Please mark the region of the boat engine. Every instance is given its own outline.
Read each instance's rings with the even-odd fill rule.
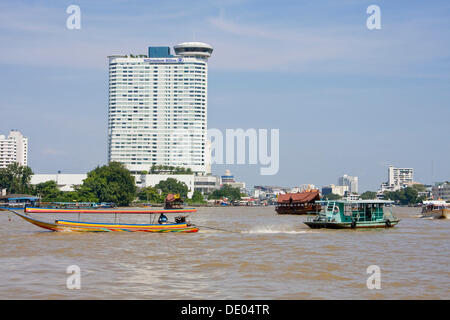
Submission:
[[[186,217],[184,216],[179,216],[175,217],[175,222],[178,223],[185,223],[186,221]]]

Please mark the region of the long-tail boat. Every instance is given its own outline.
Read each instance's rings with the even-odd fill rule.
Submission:
[[[336,201],[319,201],[322,205],[323,210],[315,216],[309,216],[305,224],[312,228],[330,228],[334,229],[357,228],[387,228],[396,226],[400,220],[392,215],[392,201],[374,200],[338,200]],[[384,212],[387,207],[389,212]]]
[[[96,207],[86,208],[78,207],[74,208],[34,207],[25,206],[23,214],[7,208],[3,208],[15,214],[30,223],[42,228],[54,231],[97,232],[109,232],[113,231],[126,232],[197,232],[198,228],[185,221],[187,216],[177,216],[174,223],[169,222],[165,214],[168,213],[191,213],[196,212],[196,208],[185,208],[181,207],[182,201],[178,195],[169,194],[166,200],[166,206],[162,209],[150,209],[100,208]],[[151,217],[160,214],[158,223],[140,224],[133,224],[117,223],[117,214],[147,214]],[[61,214],[59,213],[74,214],[78,214],[78,221],[64,220],[56,220],[53,222],[48,222],[32,218],[28,213]],[[80,221],[80,214],[114,214],[115,223],[100,222],[84,222]],[[172,203],[174,202],[178,204],[176,207],[167,205],[167,202]],[[154,217],[152,222],[156,222]]]
[[[22,214],[14,210],[7,208],[0,208],[1,209],[6,210],[13,213],[28,222],[42,228],[53,231],[78,232],[159,232],[157,233],[166,232],[176,232],[189,233],[199,231],[198,227],[194,226],[187,222],[183,216],[177,217],[175,219],[175,223],[167,223],[135,224],[113,223],[99,223],[63,220],[56,220],[53,222],[47,222],[33,218],[26,213]],[[95,211],[91,211],[88,213],[98,213]],[[165,210],[168,211],[173,212],[173,210]]]
[[[320,195],[319,190],[314,189],[312,190],[307,190],[303,192],[293,193],[279,194],[277,198],[277,205],[275,209],[278,214],[306,214],[310,212],[317,211],[321,210],[321,205],[315,202],[320,200]]]
[[[198,209],[192,208],[166,209],[163,208],[159,209],[148,209],[144,208],[134,209],[128,209],[122,208],[114,209],[80,208],[51,208],[31,207],[27,207],[23,208],[25,213],[76,213],[89,213],[122,214],[149,214],[172,213],[194,213]]]

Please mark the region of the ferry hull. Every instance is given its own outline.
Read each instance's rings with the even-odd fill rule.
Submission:
[[[352,223],[327,222],[325,221],[313,221],[303,222],[309,227],[315,229],[323,228],[336,229],[347,229],[370,228],[388,228],[393,227],[398,224],[399,220],[393,220],[388,223],[386,221],[372,222],[360,222],[355,224],[357,225],[352,226]]]
[[[436,209],[438,210],[433,210],[429,212],[424,213],[421,217],[421,218],[425,218],[444,219],[450,219],[450,209]]]
[[[14,211],[12,212],[26,221],[41,228],[53,231],[62,232],[150,232],[157,233],[176,232],[187,233],[198,232],[198,227],[191,226],[186,223],[162,224],[122,224],[100,223],[80,222],[76,221],[56,220],[54,223],[38,220]]]
[[[293,207],[285,206],[279,206],[274,210],[279,214],[284,214],[301,215],[310,214],[313,212],[320,211],[320,207],[312,206],[303,206],[305,207],[299,206],[298,207],[292,206]]]

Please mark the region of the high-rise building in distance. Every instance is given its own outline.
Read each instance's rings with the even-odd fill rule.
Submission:
[[[11,130],[8,136],[0,135],[0,168],[6,168],[10,164],[16,162],[23,166],[27,166],[28,162],[28,138],[23,136],[22,133],[16,130]]]
[[[358,193],[358,177],[352,176],[350,176],[346,174],[342,175],[344,176],[338,178],[338,185],[341,186],[348,186],[348,191],[351,193]]]
[[[148,47],[148,55],[117,55],[109,56],[109,96],[108,127],[108,161],[117,161],[122,163],[133,172],[149,171],[152,165],[165,165],[189,168],[196,174],[210,174],[210,157],[206,154],[210,149],[207,144],[207,110],[208,68],[207,62],[212,53],[213,49],[210,45],[199,42],[185,42],[174,47],[175,55],[170,54],[170,47]]]
[[[388,185],[392,187],[397,188],[401,187],[404,185],[409,185],[413,183],[413,169],[411,168],[397,168],[391,165],[388,169]]]
[[[404,187],[412,185],[414,183],[413,178],[414,173],[413,168],[397,168],[391,165],[390,165],[388,169],[388,181],[381,184],[379,191],[381,193],[385,191],[395,191],[399,190]]]

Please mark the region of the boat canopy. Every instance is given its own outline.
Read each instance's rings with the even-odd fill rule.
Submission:
[[[423,201],[423,205],[430,205],[441,206],[445,206],[450,205],[446,201],[442,200],[430,200],[428,201]]]
[[[316,202],[320,200],[320,195],[319,190],[310,190],[308,191],[293,193],[279,194],[277,199],[277,203],[280,204],[288,204],[293,203],[291,204],[308,203],[312,203]]]

